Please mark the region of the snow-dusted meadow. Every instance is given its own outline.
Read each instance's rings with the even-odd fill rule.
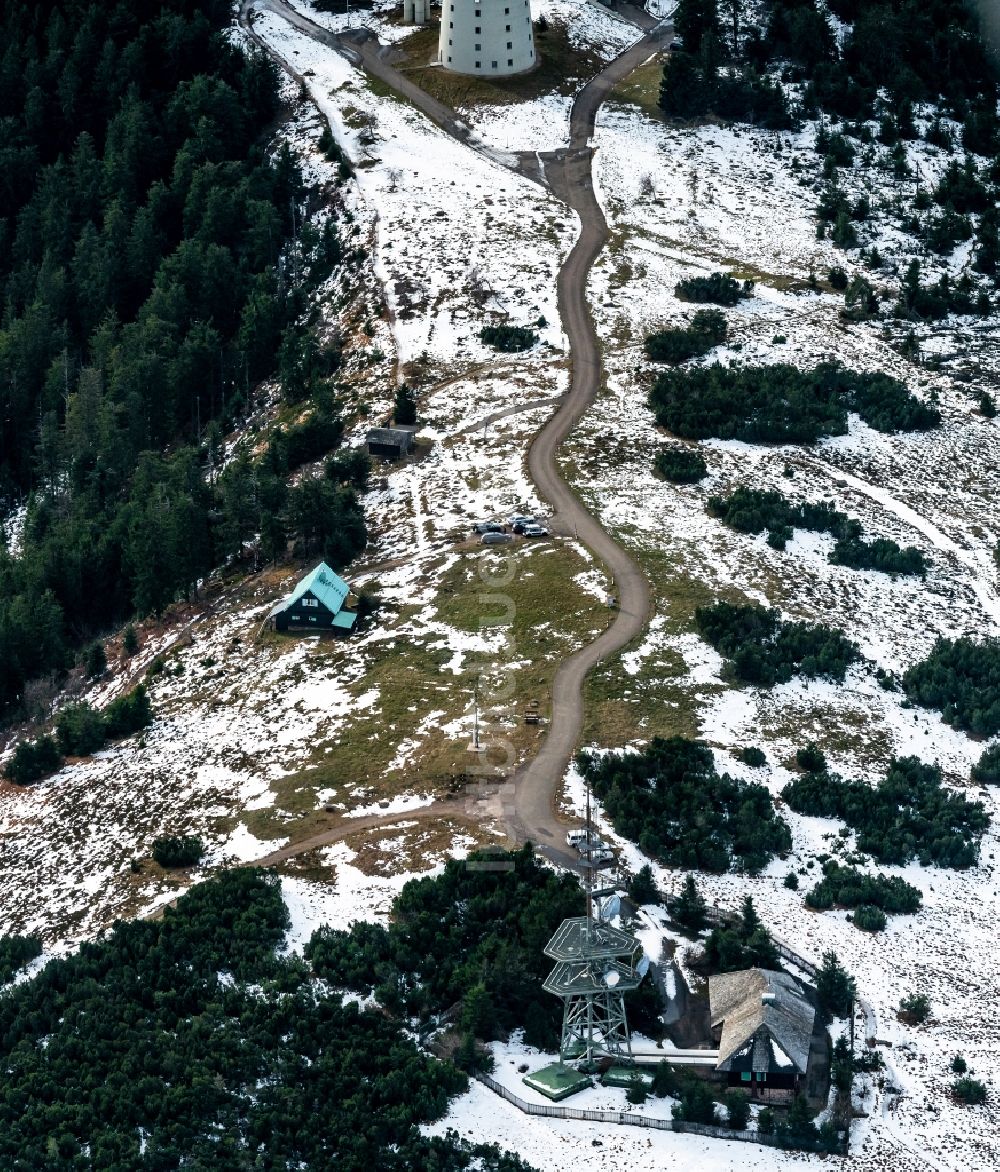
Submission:
[[[845,627],[872,663],[897,673],[923,655],[938,635],[998,633],[1000,602],[992,551],[1000,532],[994,509],[998,424],[975,413],[974,387],[904,362],[877,325],[846,325],[837,318],[842,298],[807,286],[835,264],[871,275],[815,233],[814,130],[778,135],[738,129],[669,130],[620,102],[600,114],[594,174],[615,240],[596,265],[589,288],[607,365],[607,389],[565,449],[582,495],[608,528],[650,566],[657,608],[645,639],[623,656],[636,743],[656,733],[668,690],[681,689],[722,768],[782,788],[795,747],[815,739],[842,773],[875,777],[892,753],[940,761],[949,783],[963,786],[983,747],[881,688],[867,667],[853,668],[845,685],[796,682],[766,692],[728,687],[719,658],[691,632],[690,585],[706,599],[723,592],[778,606],[788,615]],[[469,662],[499,652],[496,636],[464,630],[449,612],[449,594],[471,521],[542,506],[522,466],[526,447],[567,387],[566,346],[559,326],[554,277],[577,232],[576,218],[540,187],[504,165],[503,152],[555,149],[565,140],[570,96],[551,94],[520,105],[463,110],[479,150],[458,145],[406,104],[374,93],[357,68],[265,10],[253,28],[298,73],[356,169],[341,195],[386,316],[372,298],[370,334],[354,325],[345,366],[368,413],[348,442],[388,415],[396,385],[407,379],[419,389],[427,455],[402,469],[379,469],[366,505],[372,544],[347,577],[358,587],[376,586],[388,609],[378,627],[346,644],[257,640],[262,617],[292,582],[270,576],[221,592],[186,618],[187,643],[176,627],[147,635],[139,660],[91,697],[103,703],[163,651],[169,667],[149,684],[158,720],[142,741],[115,746],[27,791],[0,788],[0,901],[9,930],[41,933],[55,950],[98,933],[117,915],[145,914],[177,893],[177,885],[130,865],[162,831],[201,833],[213,866],[255,859],[288,841],[285,833],[252,831],[304,812],[284,808],[289,780],[381,718],[392,698],[376,673],[393,656],[415,648],[438,657],[439,669],[394,727],[382,728],[385,751],[367,776],[345,776],[307,795],[306,808],[329,807],[338,816],[390,813],[400,818],[364,855],[356,840],[317,852],[327,878],[283,877],[293,923],[288,945],[299,950],[317,924],[387,917],[392,898],[410,874],[441,865],[442,843],[424,846],[412,814],[432,797],[407,769],[431,739],[469,740]],[[865,1104],[871,1116],[855,1123],[853,1168],[992,1170],[1000,1144],[993,1115],[1000,1078],[997,833],[990,829],[976,870],[896,869],[923,891],[924,909],[870,938],[834,912],[811,913],[781,879],[839,841],[839,825],[786,813],[794,835],[793,857],[758,875],[700,879],[710,900],[731,908],[750,890],[766,924],[810,958],[835,948],[875,1014],[866,1029],[885,1044],[891,1083]],[[650,329],[691,316],[672,291],[680,277],[721,268],[757,279],[755,296],[729,312],[730,342],[707,360],[810,363],[828,358],[905,377],[915,394],[938,399],[945,422],[929,435],[882,436],[852,418],[850,434],[810,448],[704,443],[711,477],[696,487],[673,487],[652,476],[652,457],[663,441],[646,406],[641,341]],[[439,1126],[514,1149],[544,1172],[657,1165],[688,1169],[783,1168],[813,1159],[695,1137],[526,1117],[475,1083]],[[743,484],[831,502],[878,535],[921,547],[932,563],[921,583],[828,565],[829,538],[799,533],[781,553],[706,516],[705,499]],[[635,28],[588,0],[545,0],[541,10],[608,60],[637,37]],[[983,358],[991,339],[980,323],[953,320],[917,330],[925,350]],[[526,355],[498,356],[478,340],[483,322],[506,319],[525,326],[542,320],[540,345]],[[332,184],[336,168],[316,151],[321,121],[304,107],[288,133],[314,181]],[[954,1053],[992,1085],[990,1110],[957,1108],[946,1093]],[[904,994],[927,991],[934,1009],[926,1027],[905,1028],[893,1011]],[[864,230],[884,255],[901,263],[911,242],[880,217]],[[514,1044],[497,1048],[498,1076],[526,1098],[517,1065],[542,1061]],[[600,604],[607,590],[601,572],[572,550],[576,591]],[[919,143],[910,147],[914,176],[926,186],[944,167],[942,154]],[[852,198],[866,190],[877,204],[885,177],[861,166],[847,180]],[[407,35],[382,6],[363,18],[386,41]],[[751,772],[732,755],[746,743],[763,746],[770,766]],[[460,854],[474,844],[466,828],[448,828],[447,853]],[[587,1104],[625,1109],[625,1092],[598,1090]],[[344,325],[335,279],[329,290],[329,325]],[[339,32],[346,21],[295,3],[313,19]],[[997,818],[997,793],[971,790]],[[924,275],[968,261],[960,250]],[[579,808],[579,785],[571,775],[566,801]],[[635,847],[619,843],[632,867],[644,862]],[[679,878],[659,869],[666,892]]]

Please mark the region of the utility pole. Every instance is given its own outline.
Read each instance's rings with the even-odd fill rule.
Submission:
[[[473,744],[474,750],[478,752],[480,747],[479,742],[479,725],[478,698],[480,675],[477,674],[474,685],[474,737]]]

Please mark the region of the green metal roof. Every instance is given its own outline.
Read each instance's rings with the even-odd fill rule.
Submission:
[[[642,978],[633,967],[615,960],[601,960],[581,962],[559,961],[543,983],[543,989],[560,997],[605,993],[622,993],[633,990],[641,984]]]
[[[274,615],[288,609],[309,592],[318,599],[321,604],[337,617],[349,592],[349,585],[328,567],[325,562],[322,562],[299,582],[289,597],[276,605],[270,613]],[[353,625],[353,621],[349,623],[335,625],[348,626]]]
[[[333,625],[335,628],[349,630],[353,628],[357,618],[357,613],[350,611],[340,611],[333,617]]]
[[[628,933],[597,921],[588,921],[586,917],[573,917],[564,920],[544,948],[545,955],[557,960],[571,960],[622,957],[630,957],[641,948],[636,938]]]

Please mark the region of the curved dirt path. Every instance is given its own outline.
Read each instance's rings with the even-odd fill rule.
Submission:
[[[580,217],[582,232],[559,272],[557,283],[559,310],[572,358],[571,385],[561,407],[537,435],[528,452],[528,470],[540,494],[554,508],[553,529],[579,537],[613,576],[620,606],[614,623],[601,636],[562,662],[554,679],[550,726],[535,757],[515,773],[510,829],[516,839],[531,839],[550,857],[565,862],[567,855],[555,803],[557,792],[580,739],[584,713],[583,690],[588,672],[639,636],[646,626],[651,606],[650,588],[634,559],[610,537],[595,517],[589,513],[559,471],[558,455],[561,445],[594,402],[603,384],[601,350],[586,294],[589,271],[609,239],[609,231],[594,190],[590,141],[594,131],[597,111],[612,88],[648,58],[661,38],[672,35],[672,25],[665,24],[635,43],[588,84],[577,97],[571,113],[569,149],[542,158],[552,188]]]
[[[561,474],[558,463],[559,448],[597,398],[603,383],[601,351],[586,294],[589,271],[610,237],[593,185],[591,141],[599,108],[614,86],[649,58],[674,31],[669,21],[659,23],[637,8],[634,23],[649,30],[582,89],[571,108],[569,147],[536,156],[544,168],[544,179],[555,195],[580,216],[581,234],[559,271],[557,282],[559,312],[570,347],[572,373],[570,386],[559,407],[532,442],[527,461],[530,477],[553,511],[552,531],[579,538],[612,575],[619,605],[614,622],[598,638],[562,662],[554,679],[549,728],[536,755],[513,775],[513,794],[508,791],[504,819],[509,835],[517,841],[534,841],[547,856],[564,863],[578,861],[566,851],[555,803],[557,792],[581,737],[584,711],[583,690],[588,672],[636,638],[645,629],[651,606],[651,591],[638,565],[587,510]],[[472,149],[481,149],[469,141],[470,130],[455,113],[409,81],[386,61],[387,51],[371,33],[337,35],[314,24],[282,0],[242,0],[240,22],[263,48],[274,53],[252,30],[251,9],[271,9],[305,34],[345,55],[410,100],[448,134]],[[310,844],[296,844],[260,861],[265,864],[334,840],[329,831]],[[494,160],[524,173],[522,161],[512,156]],[[358,820],[355,830],[383,824],[384,818]]]

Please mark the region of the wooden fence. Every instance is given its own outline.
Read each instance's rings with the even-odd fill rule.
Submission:
[[[778,1148],[791,1147],[786,1140],[754,1131],[732,1129],[725,1127],[625,1112],[566,1107],[558,1104],[537,1104],[524,1100],[486,1073],[477,1072],[474,1077],[492,1091],[524,1113],[536,1116],[577,1120],[693,1134]]]

